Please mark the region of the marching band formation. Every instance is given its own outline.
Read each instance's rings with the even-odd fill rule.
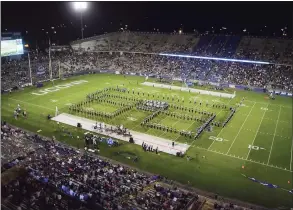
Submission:
[[[166,101],[156,100],[142,99],[139,97],[127,96],[121,93],[145,96],[151,97],[151,93],[145,93],[124,88],[119,88],[117,85],[116,89],[112,87],[103,89],[87,95],[86,100],[70,106],[68,110],[76,112],[83,113],[95,117],[113,118],[134,108],[152,113],[143,120],[139,125],[149,128],[161,130],[165,132],[178,133],[183,136],[196,139],[201,134],[203,130],[207,129],[211,131],[213,126],[221,127],[226,125],[233,116],[236,110],[230,106],[230,114],[224,122],[222,123],[214,121],[216,114],[196,108],[187,107],[180,105],[166,102]],[[151,123],[152,120],[160,114],[163,114],[177,119],[194,121],[204,123],[194,131],[179,130],[173,127],[167,126],[157,123]],[[121,107],[114,112],[109,113],[88,109],[92,103],[104,103],[118,107]],[[212,108],[217,108],[227,110],[227,106],[223,104],[209,104],[207,101],[204,106]],[[168,100],[170,99],[175,100],[174,96],[170,96],[162,95],[163,100],[166,98]],[[194,104],[204,105],[205,102],[194,100]],[[119,125],[116,129],[109,129],[116,132],[120,130],[122,134],[123,129],[119,129]],[[103,125],[95,125],[96,129],[101,129]],[[111,93],[111,91],[119,92],[119,94]],[[122,100],[117,102],[116,99]],[[182,98],[182,102],[184,102],[184,98]],[[188,103],[192,103],[191,99]],[[176,110],[184,112],[176,112]],[[152,94],[154,99],[156,97]],[[179,103],[181,101],[177,98]],[[170,111],[171,108],[174,111]]]
[[[167,109],[169,105],[168,104],[167,102],[154,100],[144,100],[143,102],[137,105],[137,109],[145,111],[149,111],[154,112],[158,110],[158,109],[162,109],[163,110]]]

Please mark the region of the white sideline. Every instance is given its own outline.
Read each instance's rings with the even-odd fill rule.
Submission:
[[[214,96],[226,98],[234,98],[236,96],[235,93],[233,94],[224,93],[211,91],[204,90],[191,88],[186,88],[177,86],[161,84],[157,83],[145,82],[142,83],[142,85],[148,86],[152,86],[157,88],[161,88],[177,90],[181,90],[181,91],[197,93],[201,94]]]
[[[157,146],[159,151],[174,155],[178,152],[186,153],[186,152],[190,146],[190,145],[180,143],[176,142],[174,147],[172,147],[172,141],[158,137],[149,135],[148,134],[140,133],[135,131],[129,130],[134,140],[135,144],[140,145],[144,142],[149,145],[153,145],[153,149],[157,149]],[[72,115],[65,113],[63,113],[53,118],[52,119],[52,120],[76,127],[77,123],[81,123],[83,129],[93,132],[112,137],[113,138],[129,142],[129,137],[125,137],[121,135],[114,133],[103,131],[99,129],[94,129],[93,126],[98,121],[95,121],[85,118]],[[112,125],[104,124],[108,127]]]

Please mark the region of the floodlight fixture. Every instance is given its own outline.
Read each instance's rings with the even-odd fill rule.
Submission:
[[[86,2],[73,2],[73,7],[76,11],[80,12],[81,29],[81,39],[83,39],[84,26],[83,25],[83,20],[82,16],[84,11],[87,9],[88,3]]]
[[[79,11],[83,11],[86,10],[88,5],[87,6],[87,2],[73,2],[73,6],[75,10]]]

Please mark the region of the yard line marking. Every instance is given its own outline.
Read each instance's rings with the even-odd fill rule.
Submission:
[[[232,98],[228,101],[227,105],[228,107],[228,104],[235,98]],[[224,128],[225,127],[223,127],[217,136],[218,137]],[[217,115],[221,113],[223,110],[222,108],[217,114]],[[194,139],[191,144],[190,147],[192,146],[196,139]],[[211,146],[215,141],[213,141],[209,147],[208,150]],[[206,110],[209,110],[213,108],[210,107],[210,108]]]
[[[293,154],[292,156],[293,150],[293,137],[292,139],[291,149],[291,153],[290,166],[290,171],[292,167],[292,160]]]
[[[132,131],[133,130],[139,126],[140,126],[140,124],[139,122],[136,126],[132,127]],[[159,121],[160,123],[168,117],[168,114],[167,116]],[[151,128],[150,128],[146,131],[147,134],[148,130],[149,132]],[[153,113],[151,113],[147,116],[149,116]],[[162,135],[161,133],[160,137]]]
[[[217,138],[219,136],[222,131],[225,127],[222,127],[221,131],[218,133]],[[216,116],[220,114],[223,110],[222,108],[216,115]],[[227,104],[228,107],[228,105],[232,100],[233,99],[235,98],[231,98]],[[210,149],[210,148],[213,144],[215,141],[213,141],[209,147],[208,149]],[[190,146],[192,146],[195,141],[194,139]],[[208,110],[211,109],[210,107]]]
[[[250,160],[247,159],[247,160],[242,157],[236,157],[235,155],[231,155],[215,151],[216,150],[209,150],[205,148],[196,146],[196,148],[210,152],[219,154],[225,156],[232,158],[238,159],[241,160],[250,162],[261,165],[268,167],[269,167],[282,170],[285,171],[290,172],[292,173],[293,171],[283,168],[271,165],[267,165],[267,164],[256,161]]]
[[[171,127],[175,126],[177,123],[181,121],[181,119],[178,120],[174,123],[173,123]],[[166,133],[168,131],[164,131],[159,137],[160,137]],[[168,114],[166,118],[164,118],[165,120],[168,116],[169,118]],[[163,121],[163,120],[162,119],[162,121]]]
[[[8,98],[8,99],[20,102],[21,103],[23,103],[38,107],[43,108],[49,110],[55,111],[55,109],[52,109],[47,107],[34,104],[24,101],[19,100],[12,98]]]
[[[254,141],[255,141],[257,135],[261,125],[264,117],[267,110],[264,110],[264,114],[263,115],[260,123],[254,138],[253,141],[251,145],[253,146],[254,145]],[[251,151],[251,147],[250,146],[249,151],[246,158],[247,160]],[[269,104],[267,104],[267,107],[265,108],[267,108]]]
[[[271,105],[280,106],[284,108],[288,108],[291,109],[293,108],[289,106],[285,106],[278,104],[269,104]],[[269,103],[259,102],[248,100],[244,100],[247,101],[252,102],[260,104],[266,104],[266,105],[270,103],[268,102]]]
[[[222,127],[221,131],[220,131],[216,137],[220,137],[219,136],[225,127]],[[212,145],[213,145],[215,141],[213,141],[209,147],[208,149],[210,149]],[[217,115],[221,113],[222,110],[217,114]],[[229,104],[232,99],[227,103]]]
[[[278,127],[279,119],[281,111],[281,108],[283,107],[280,106],[278,117],[275,129],[274,134],[273,140],[270,151],[268,159],[267,164],[269,164],[270,159],[273,146],[276,135],[277,127]]]
[[[222,127],[222,128],[216,137],[220,137],[219,136],[225,127]],[[213,141],[208,148],[208,151],[214,143],[216,141]]]
[[[289,121],[279,120],[279,122],[290,123],[292,122]],[[264,120],[270,120],[275,121],[275,119],[268,118],[264,118]],[[281,105],[280,107],[282,107]]]
[[[243,127],[251,113],[251,112],[253,109],[256,103],[254,102],[253,106],[252,106],[250,111],[246,117],[245,120],[239,130],[233,141],[226,154],[227,155],[232,147],[235,141],[239,135]]]
[[[193,126],[192,125],[197,121],[193,121],[193,123],[191,123],[191,125],[185,129],[188,131],[189,128]],[[180,135],[173,141],[175,141],[182,135]],[[192,144],[193,143],[191,143],[190,148]]]

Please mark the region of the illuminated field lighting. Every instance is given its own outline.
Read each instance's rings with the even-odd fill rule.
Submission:
[[[72,5],[73,3],[73,8],[78,12],[80,12],[81,28],[81,39],[85,38],[83,36],[84,31],[83,20],[82,15],[83,17],[83,12],[87,9],[88,3],[86,2],[73,2]]]
[[[87,2],[73,2],[73,6],[75,10],[80,10],[78,11],[83,10],[87,9]]]
[[[184,55],[171,54],[165,53],[161,53],[158,55],[167,56],[177,57],[190,58],[202,59],[211,60],[216,60],[220,61],[237,62],[244,63],[261,64],[270,64],[272,63],[260,61],[243,60],[235,59],[222,58],[208,57],[200,56]]]

